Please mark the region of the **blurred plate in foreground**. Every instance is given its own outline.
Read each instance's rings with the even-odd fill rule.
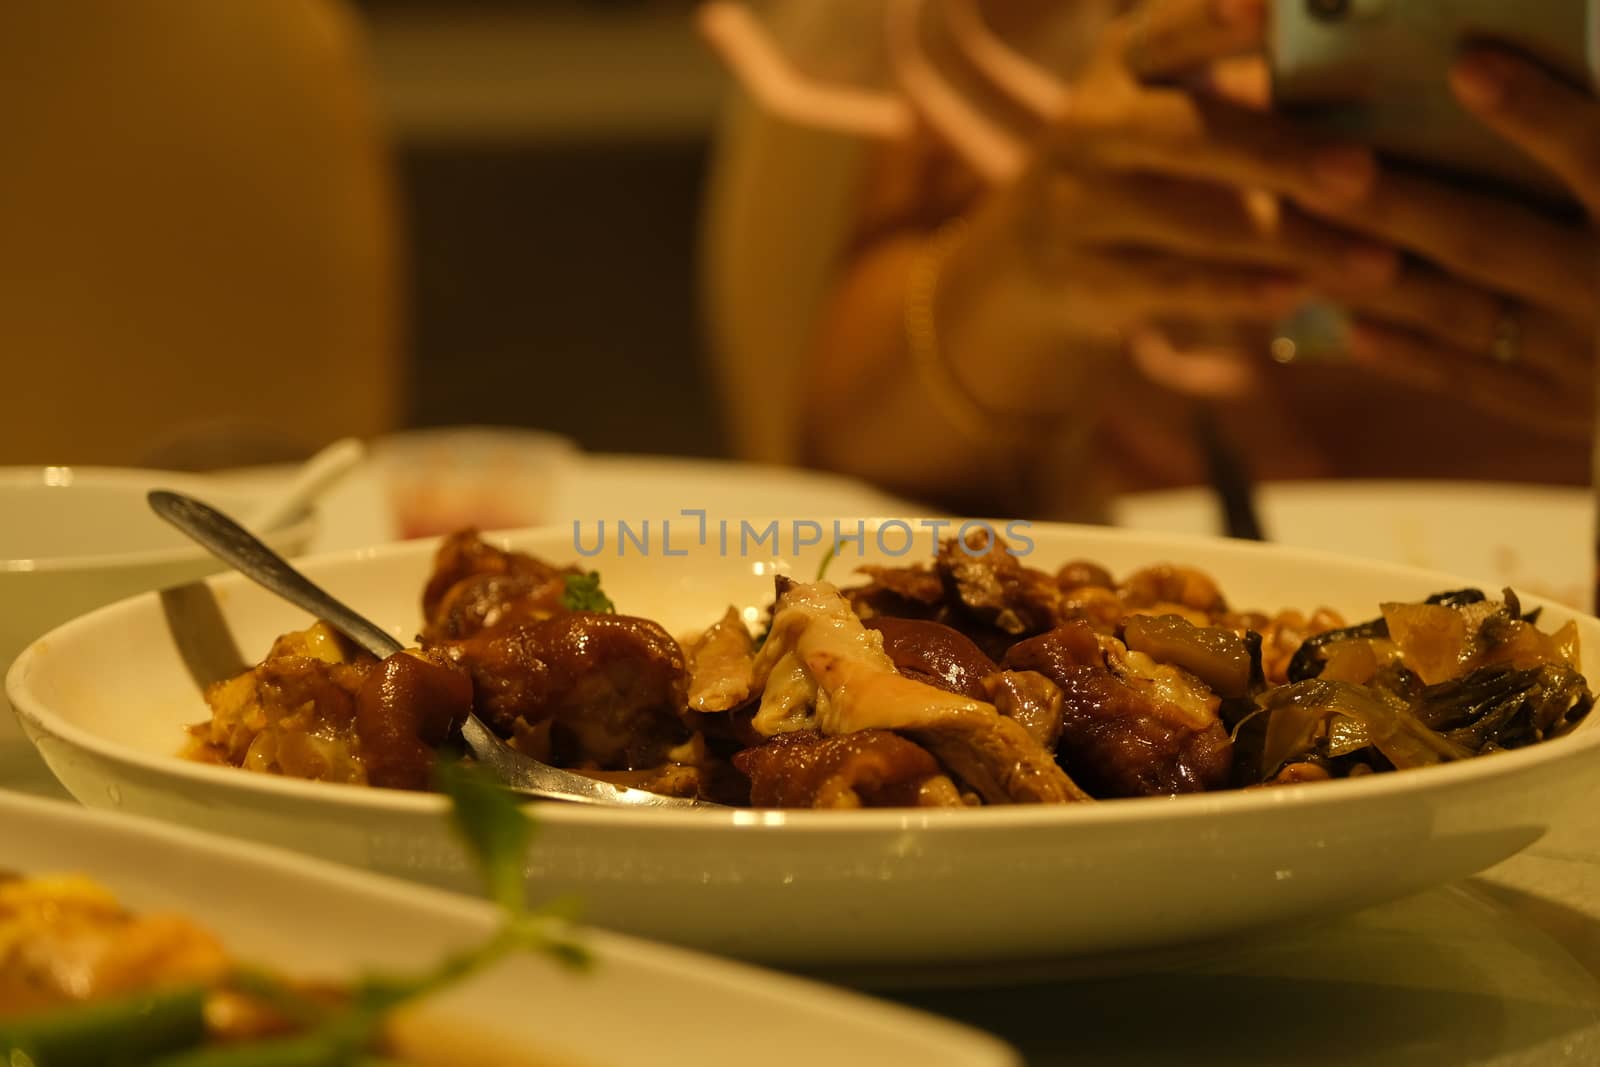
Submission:
[[[404,1040],[429,1046],[428,1062],[586,1067],[662,1062],[745,1067],[757,1046],[765,1067],[918,1063],[940,1067],[1010,1067],[1018,1061],[1000,1042],[952,1023],[799,980],[596,931],[579,931],[595,962],[585,973],[574,974],[543,955],[516,955],[416,1007]],[[489,904],[306,860],[303,856],[57,803],[0,795],[0,823],[6,827],[5,866],[26,875],[81,874],[107,886],[133,912],[181,914],[218,935],[231,955],[293,977],[344,982],[375,970],[404,973],[431,967],[445,954],[481,943],[498,921]]]

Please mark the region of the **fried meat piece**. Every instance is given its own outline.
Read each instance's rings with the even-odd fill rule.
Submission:
[[[212,983],[222,978],[233,966],[218,938],[182,916],[159,913],[138,915],[127,912],[105,887],[78,875],[0,880],[0,1020],[157,987]],[[5,1063],[34,1063],[27,1056],[20,1056]],[[110,1056],[110,1049],[93,1049]]]

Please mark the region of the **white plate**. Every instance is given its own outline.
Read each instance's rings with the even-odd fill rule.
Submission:
[[[873,966],[1098,954],[1205,941],[1392,898],[1484,869],[1540,839],[1559,819],[1589,803],[1600,779],[1600,727],[1592,720],[1572,736],[1530,749],[1443,767],[1319,785],[1073,806],[865,812],[643,812],[551,806],[542,810],[543,832],[527,868],[537,891],[579,891],[598,924],[730,954],[803,966]],[[47,762],[78,799],[288,846],[351,864],[453,887],[472,882],[435,797],[295,781],[186,762],[174,756],[185,724],[207,717],[199,685],[260,657],[279,633],[305,625],[306,617],[235,575],[178,593],[136,598],[67,625],[28,649],[11,672],[8,689]],[[1269,546],[1083,528],[1033,526],[1033,561],[1044,566],[1088,556],[1121,573],[1164,559],[1209,570],[1236,604],[1263,608],[1333,606],[1353,618],[1369,618],[1383,600],[1419,598],[1461,582],[1426,572]],[[706,625],[730,602],[755,609],[770,601],[773,571],[814,574],[821,549],[783,550],[740,557],[736,525],[725,557],[714,529],[703,547],[693,547],[693,529],[676,528],[674,555],[643,558],[631,548],[617,559],[614,529],[599,565],[609,594],[627,611],[658,619],[675,633]],[[402,636],[414,633],[432,548],[420,542],[307,562],[307,573]],[[572,529],[516,533],[509,543],[559,561],[575,558]],[[1590,677],[1600,677],[1600,621],[1579,617]],[[1552,605],[1544,618],[1550,627],[1576,615]]]
[[[1591,597],[1595,511],[1593,494],[1587,489],[1486,483],[1418,482],[1336,482],[1268,483],[1258,488],[1258,505],[1266,534],[1275,542],[1461,574],[1496,588],[1506,585],[1585,609]],[[1216,496],[1206,488],[1132,495],[1114,503],[1115,525],[1132,529],[1204,535],[1223,533]]]
[[[486,1048],[531,1056],[526,1062],[594,1067],[659,1062],[749,1067],[755,1046],[768,1067],[915,1063],[956,1067],[1009,1067],[1017,1058],[999,1042],[955,1024],[795,979],[614,935],[579,930],[579,938],[595,955],[592,970],[577,975],[540,956],[513,957],[423,1009],[439,1035],[484,1036]],[[107,885],[134,911],[178,911],[217,933],[236,957],[294,976],[348,980],[365,971],[427,968],[448,952],[477,944],[495,927],[495,913],[488,905],[268,849],[153,823],[0,793],[0,824],[6,827],[0,867],[25,873],[83,873]]]

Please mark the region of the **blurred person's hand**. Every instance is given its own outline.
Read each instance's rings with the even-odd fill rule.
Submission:
[[[1266,17],[1263,0],[1153,0],[1120,18],[1103,37],[1063,116],[1042,138],[1027,173],[982,206],[947,267],[941,299],[955,310],[967,299],[960,289],[1010,277],[1035,296],[1039,313],[1063,340],[1083,346],[1119,347],[1159,326],[1208,337],[1243,323],[1263,327],[1280,320],[1317,290],[1377,298],[1399,275],[1402,260],[1392,247],[1323,220],[1369,197],[1379,172],[1366,148],[1330,142],[1262,109],[1257,102],[1222,92],[1212,74],[1221,62],[1260,54]],[[984,363],[964,374],[978,399],[1000,411],[1056,404],[1074,388],[1040,389],[1039,370],[1026,364],[1038,353],[1018,348],[1009,368],[994,346],[972,345]],[[1247,389],[1240,364],[1208,357],[1187,368],[1170,360],[1150,364],[1175,389],[1199,393]]]
[[[1564,224],[1531,207],[1405,174],[1388,173],[1375,183],[1369,194],[1328,212],[1329,217],[1411,253],[1394,284],[1377,292],[1349,293],[1331,286],[1358,314],[1350,356],[1380,373],[1435,391],[1447,392],[1506,417],[1578,438],[1589,434],[1594,404],[1593,371],[1600,250],[1591,226]],[[1600,104],[1505,50],[1475,48],[1461,58],[1452,74],[1452,86],[1461,102],[1493,129],[1561,178],[1593,219],[1600,218]]]
[[[1254,438],[1271,440],[1273,470],[1315,473],[1334,446],[1297,431],[1297,414],[1276,404],[1266,351],[1272,327],[1311,298],[1328,298],[1351,313],[1350,358],[1371,373],[1375,396],[1387,377],[1536,429],[1576,439],[1591,425],[1590,359],[1594,341],[1596,245],[1590,233],[1510,201],[1382,166],[1370,149],[1322,135],[1271,111],[1265,60],[1266,0],[1145,0],[1113,20],[1075,81],[1064,112],[1039,136],[1021,177],[981,195],[945,234],[905,230],[860,256],[820,335],[810,403],[813,459],[912,491],[928,486],[980,486],[996,467],[1005,421],[1042,417],[1061,427],[1114,426],[1125,441],[1148,443],[1147,472],[1157,481],[1194,480],[1197,456],[1183,445],[1181,393],[1246,401]],[[1595,107],[1524,65],[1498,67],[1509,80],[1476,108],[1493,126],[1562,174],[1593,210],[1600,210],[1600,152]],[[916,421],[949,386],[905,374],[929,365],[914,343],[893,363],[863,337],[894,337],[887,294],[916,290],[933,262],[937,357],[996,430],[990,448],[969,432],[940,438]],[[1055,481],[1073,482],[1075,461],[1053,459]],[[1141,375],[1161,391],[1116,384]],[[1456,87],[1466,98],[1472,74],[1462,73]]]
[[[1037,139],[1023,174],[973,201],[957,226],[935,235],[908,227],[870,245],[852,262],[815,343],[816,360],[808,380],[808,447],[812,461],[905,490],[982,493],[998,469],[1037,462],[1007,442],[1064,436],[1049,429],[1014,431],[1046,420],[1080,445],[1094,425],[1113,425],[1144,448],[1162,480],[1183,481],[1205,476],[1169,403],[1177,395],[1263,397],[1269,328],[1319,290],[1378,294],[1400,273],[1401,255],[1326,218],[1368,197],[1379,174],[1372,151],[1313,133],[1264,108],[1265,0],[1149,0],[1110,21],[1072,87],[1067,108]],[[957,386],[930,380],[928,345],[907,344],[894,299],[931,275],[935,354]],[[1048,460],[1057,482],[1080,484],[1071,450]],[[1163,398],[1125,386],[1134,370],[1166,389]],[[1293,432],[1284,431],[1274,452],[1281,468],[1292,468]],[[951,392],[965,393],[975,409],[953,419]],[[890,187],[925,192],[939,183],[902,179]],[[1257,422],[1281,421],[1284,414],[1261,402]],[[925,419],[932,400],[945,417],[931,427]],[[971,431],[982,416],[993,432]]]
[[[1353,361],[1415,386],[1452,393],[1482,410],[1575,437],[1588,434],[1593,412],[1591,365],[1595,338],[1597,245],[1589,229],[1567,226],[1529,207],[1399,172],[1381,173],[1365,149],[1332,144],[1252,106],[1254,100],[1191,91],[1198,82],[1220,89],[1219,64],[1259,52],[1265,18],[1262,0],[1152,0],[1117,21],[1023,181],[991,210],[1008,214],[1012,230],[1060,286],[1051,286],[1062,330],[1075,339],[1142,339],[1133,352],[1157,350],[1144,327],[1225,327],[1276,321],[1313,291],[1336,298],[1356,316],[1348,347]],[[1458,96],[1491,126],[1565,179],[1592,214],[1600,208],[1600,105],[1511,54],[1480,48],[1464,58],[1453,79]],[[1211,359],[1142,361],[1161,384],[1184,391],[1219,392],[1246,387],[1249,365]],[[976,391],[996,405],[1028,392],[1026,378],[1011,383],[988,369]],[[1230,82],[1264,86],[1264,78],[1247,76]]]

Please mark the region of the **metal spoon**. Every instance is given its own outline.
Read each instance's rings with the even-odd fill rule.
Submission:
[[[147,498],[152,510],[218,557],[270,591],[322,619],[381,660],[405,648],[394,637],[320,588],[228,516],[191,497],[165,490],[153,490]],[[618,786],[545,764],[511,748],[471,713],[460,731],[471,753],[513,791],[534,797],[598,805],[653,808],[717,808],[723,805]]]

